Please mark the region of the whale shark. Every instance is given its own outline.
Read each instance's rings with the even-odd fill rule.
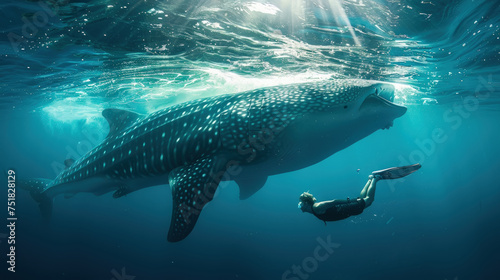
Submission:
[[[44,219],[50,219],[54,196],[63,195],[68,198],[78,193],[90,193],[101,195],[112,192],[115,199],[144,188],[169,184],[173,198],[172,214],[167,240],[171,242],[181,241],[191,233],[205,205],[213,199],[215,192],[221,181],[234,181],[239,187],[241,200],[248,198],[264,186],[269,176],[290,172],[316,164],[378,130],[391,127],[395,119],[405,115],[406,107],[394,103],[394,87],[390,84],[360,80],[329,80],[320,82],[313,82],[270,87],[200,99],[172,106],[145,116],[126,110],[111,108],[103,110],[102,114],[109,124],[109,133],[102,143],[77,160],[69,159],[65,161],[66,168],[54,179],[31,179],[18,182],[20,187],[29,191],[38,204]]]

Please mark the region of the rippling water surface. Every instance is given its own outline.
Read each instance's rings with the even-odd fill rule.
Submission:
[[[400,84],[398,96],[406,104],[445,102],[478,93],[477,86],[484,79],[491,83],[498,80],[500,56],[499,21],[500,6],[498,1],[372,1],[368,0],[278,1],[110,1],[3,1],[1,5],[2,93],[3,109],[10,109],[17,103],[42,109],[54,118],[66,118],[72,109],[86,112],[82,118],[95,117],[103,107],[135,103],[134,107],[147,111],[183,100],[223,93],[230,93],[263,86],[333,78],[355,78],[385,81]],[[498,104],[498,95],[488,101]]]

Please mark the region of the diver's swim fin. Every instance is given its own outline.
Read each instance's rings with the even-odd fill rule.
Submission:
[[[406,166],[398,167],[394,167],[386,169],[376,171],[372,172],[372,175],[376,176],[380,176],[380,179],[396,179],[404,177],[416,171],[421,168],[421,166],[418,162],[417,164]]]

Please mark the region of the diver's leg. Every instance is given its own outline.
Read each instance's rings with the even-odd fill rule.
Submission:
[[[371,182],[373,178],[373,176],[370,176],[367,182],[362,190],[360,194],[360,198],[365,198],[367,194],[368,189],[371,184]]]
[[[379,179],[378,180],[377,176],[370,175],[371,179],[370,184],[368,187],[366,194],[367,195],[363,198],[365,201],[365,208],[369,207],[373,202],[374,200],[376,188],[376,184]]]

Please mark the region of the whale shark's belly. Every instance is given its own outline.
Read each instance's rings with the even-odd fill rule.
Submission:
[[[353,125],[357,119],[350,117],[341,118],[335,115],[336,122],[331,122],[332,115],[322,119],[312,115],[290,123],[280,132],[272,136],[266,145],[261,147],[262,151],[257,152],[258,156],[245,167],[245,171],[259,173],[265,175],[274,175],[298,170],[318,163],[326,159],[337,152],[353,144],[366,136],[364,133],[353,133]],[[328,131],[324,128],[328,125]]]

